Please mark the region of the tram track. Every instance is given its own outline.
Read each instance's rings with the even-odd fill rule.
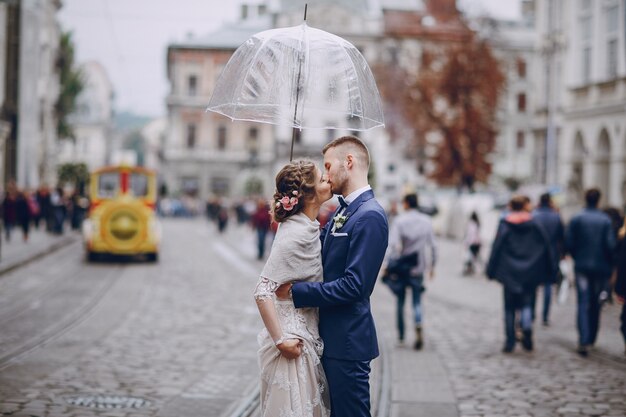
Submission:
[[[12,337],[17,343],[12,343],[0,352],[0,371],[5,369],[29,354],[54,341],[85,321],[89,319],[98,305],[118,280],[121,275],[119,266],[109,266],[97,279],[103,283],[82,302],[73,311],[41,330],[31,337],[23,339],[19,337]],[[80,267],[75,270],[68,279],[63,281],[64,286],[57,286],[40,295],[50,297],[54,294],[61,296],[65,288],[71,287],[73,279],[79,278],[90,272],[95,273],[88,264],[81,263]],[[26,307],[20,307],[12,314],[13,320],[19,320],[20,316],[26,315],[31,311]]]
[[[2,329],[4,324],[12,321],[16,317],[28,310],[40,300],[49,296],[53,293],[58,290],[59,286],[69,279],[67,275],[48,273],[43,276],[38,277],[41,282],[36,282],[28,284],[29,288],[25,289],[21,288],[22,291],[19,297],[9,296],[0,299],[0,329]],[[62,264],[54,264],[57,269],[66,271],[77,263],[75,258],[70,256],[64,256],[62,251],[58,259],[62,259]],[[0,283],[0,292],[5,291],[10,292],[12,288],[6,288],[7,282],[9,277],[5,277],[4,281]],[[71,245],[62,250],[69,252],[77,250]],[[20,286],[24,286],[23,279],[24,278],[20,277]],[[24,273],[29,273],[28,267],[24,266]]]

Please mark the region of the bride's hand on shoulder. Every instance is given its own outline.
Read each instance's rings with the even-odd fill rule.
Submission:
[[[281,355],[288,359],[296,359],[301,355],[302,351],[302,341],[299,339],[286,339],[281,343],[277,345],[277,347],[281,353]]]

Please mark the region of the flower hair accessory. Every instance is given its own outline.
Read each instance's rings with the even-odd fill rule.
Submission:
[[[282,205],[283,209],[287,211],[291,211],[298,203],[298,191],[294,190],[291,197],[288,196],[290,195],[285,195],[276,202],[276,207],[280,207]]]

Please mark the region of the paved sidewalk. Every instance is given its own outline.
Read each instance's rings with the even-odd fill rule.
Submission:
[[[619,332],[619,305],[606,305],[603,309],[601,326],[597,346],[588,358],[580,358],[575,352],[577,336],[575,316],[576,306],[576,292],[572,288],[565,304],[553,303],[550,327],[543,327],[538,320],[534,327],[535,352],[525,352],[518,346],[514,354],[506,355],[500,352],[504,339],[502,289],[499,283],[487,280],[481,273],[467,278],[461,275],[463,252],[459,242],[438,237],[439,260],[434,281],[426,282],[427,289],[423,296],[423,306],[425,346],[421,351],[412,350],[412,320],[408,301],[404,307],[408,338],[403,345],[396,345],[395,312],[395,298],[383,283],[377,285],[372,297],[372,307],[376,322],[382,355],[372,363],[371,387],[373,416],[378,417],[461,417],[516,416],[541,417],[626,416],[626,401],[623,396],[626,385],[626,360],[624,356],[624,345]],[[246,262],[260,271],[264,262],[256,260],[255,234],[246,226],[239,227],[232,225],[224,236]],[[542,298],[539,290],[537,311],[540,315]]]
[[[418,352],[412,349],[412,342],[408,341],[405,346],[395,346],[395,299],[390,291],[380,282],[376,287],[372,299],[373,312],[376,321],[381,351],[381,356],[372,362],[371,385],[373,415],[381,417],[458,417],[457,401],[445,367],[432,345],[427,345],[423,351]],[[258,265],[260,271],[264,261],[256,261],[256,236],[248,226],[231,225],[223,236],[229,243],[235,245],[244,259]],[[379,399],[378,391],[383,390]]]
[[[15,228],[12,232],[11,239],[8,243],[3,231],[1,236],[0,257],[0,275],[7,273],[35,259],[46,255],[81,239],[79,232],[68,230],[62,235],[54,235],[46,232],[40,229],[31,229],[29,235],[28,241],[24,241],[21,230]]]

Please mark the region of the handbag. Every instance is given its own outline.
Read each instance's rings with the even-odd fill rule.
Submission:
[[[569,264],[566,260],[561,260],[559,263],[559,273],[561,277],[560,283],[558,287],[558,291],[557,300],[558,304],[562,305],[566,303],[569,295],[569,290],[571,286],[571,280],[570,276],[571,272],[571,268]]]
[[[410,271],[416,266],[418,265],[418,253],[416,252],[410,254],[404,255],[397,258],[389,261],[387,268],[388,273],[398,275],[402,277],[410,275]]]
[[[410,272],[418,263],[418,253],[417,252],[401,256],[398,258],[390,260],[384,274],[383,273],[382,280],[384,284],[386,284],[395,295],[399,295],[404,289],[407,284],[406,280],[410,277]]]

